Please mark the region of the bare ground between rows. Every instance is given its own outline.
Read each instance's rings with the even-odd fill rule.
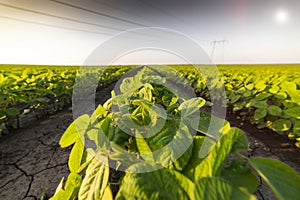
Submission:
[[[68,158],[71,148],[62,149],[58,144],[59,139],[69,124],[74,120],[71,112],[67,109],[45,119],[38,120],[24,128],[18,130],[4,137],[0,138],[0,199],[6,200],[17,199],[38,199],[46,193],[48,197],[53,195],[57,186],[62,178],[67,176],[69,172],[67,166]],[[257,156],[278,159],[288,164],[300,173],[300,151],[293,144],[293,142],[282,136],[277,135],[269,130],[259,130],[250,124],[243,122],[233,113],[228,112],[227,118],[233,126],[243,129],[247,134],[250,144],[249,151],[246,153],[250,156]],[[275,199],[272,193],[262,181],[257,195],[258,199]],[[96,101],[102,103],[110,97],[110,92],[114,86],[112,85],[104,89],[98,90]],[[111,181],[116,182],[121,173],[113,171],[111,178],[110,176]],[[113,191],[115,194],[118,188],[114,185]]]
[[[73,120],[73,114],[68,108],[51,116],[44,117],[36,121],[28,120],[26,128],[15,130],[0,138],[0,199],[6,200],[33,199],[39,199],[46,194],[47,197],[52,196],[62,177],[67,177],[69,172],[68,167],[68,159],[71,148],[61,149],[58,143],[63,133]],[[97,102],[101,104],[110,97],[110,92],[115,86],[111,85],[106,88],[100,89],[97,93]]]

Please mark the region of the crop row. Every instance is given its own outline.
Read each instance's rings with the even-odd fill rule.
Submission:
[[[179,90],[167,84],[176,82],[178,86],[186,87],[185,81],[176,79],[173,74],[154,67],[142,67],[134,76],[125,78],[119,88],[119,94],[112,92],[112,98],[96,108],[91,116],[85,114],[78,117],[67,129],[61,138],[59,143],[62,148],[72,147],[68,163],[70,173],[66,179],[62,178],[51,200],[94,199],[116,200],[135,199],[184,199],[188,200],[203,199],[213,200],[218,199],[230,200],[256,199],[254,194],[259,186],[257,172],[272,190],[278,199],[298,199],[300,188],[300,177],[292,168],[276,160],[254,157],[249,158],[244,154],[248,149],[248,142],[244,132],[236,128],[232,128],[227,121],[200,110],[207,105],[205,100],[200,97],[191,98],[184,94],[185,90]],[[113,168],[124,173],[115,173]]]
[[[221,82],[218,78],[210,69],[201,68],[200,73],[191,67],[183,66],[177,68],[196,90],[200,96],[209,99],[213,96],[216,98],[222,98],[216,94],[212,94],[208,91],[207,84],[214,88],[218,88],[223,86],[226,91],[227,100],[226,103],[229,108],[243,119],[248,121],[260,129],[264,128],[268,128],[280,134],[288,135],[289,139],[298,140],[296,144],[300,148],[300,73],[296,65],[279,65],[239,66],[222,66],[218,68],[221,76]],[[203,78],[202,73],[207,75],[208,79]]]
[[[0,71],[0,134],[5,129],[10,129],[15,126],[19,127],[19,118],[29,113],[35,113],[36,117],[40,117],[38,113],[44,113],[55,112],[61,109],[65,106],[71,104],[71,98],[75,81],[78,77],[78,73],[79,67],[65,67],[43,66],[40,67],[36,66],[31,67],[25,66],[1,66]],[[124,69],[120,69],[120,67],[111,67],[104,71],[98,67],[96,72],[94,69],[94,74],[99,75],[101,72],[101,77],[99,79],[99,86],[104,86],[110,84],[120,78],[128,68]]]

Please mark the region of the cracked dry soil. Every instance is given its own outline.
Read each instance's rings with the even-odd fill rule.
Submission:
[[[71,111],[66,110],[46,119],[37,121],[25,128],[20,129],[4,137],[0,138],[0,200],[16,200],[23,199],[30,200],[39,199],[46,194],[47,197],[52,196],[62,177],[67,177],[69,172],[68,167],[68,158],[71,148],[61,149],[58,142],[63,133],[73,120]],[[299,149],[287,147],[280,147],[281,142],[285,144],[289,141],[280,141],[280,139],[274,138],[277,141],[270,144],[271,139],[267,139],[259,135],[258,131],[246,125],[240,126],[241,122],[238,121],[234,115],[229,113],[228,118],[232,125],[243,129],[246,133],[250,142],[249,151],[247,152],[248,156],[257,156],[278,159],[288,164],[300,173],[300,168],[299,161],[292,158],[294,156],[300,158],[300,153]],[[258,199],[265,200],[275,198],[270,189],[260,180],[260,187],[256,194]],[[104,89],[99,90],[98,95],[102,99],[96,99],[96,103],[102,103],[110,97],[110,91],[114,88],[112,85]],[[256,134],[252,134],[253,131],[257,132]],[[261,141],[266,141],[269,143],[264,143]],[[251,131],[251,135],[247,133]],[[271,138],[274,136],[269,134]],[[278,143],[277,147],[275,143]]]

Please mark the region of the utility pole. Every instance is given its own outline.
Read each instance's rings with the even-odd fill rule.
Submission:
[[[225,43],[226,43],[229,41],[227,40],[223,39],[225,40],[215,40],[211,42],[212,46],[211,59],[212,61],[214,53],[216,44],[222,44],[222,64],[224,64],[224,53]]]

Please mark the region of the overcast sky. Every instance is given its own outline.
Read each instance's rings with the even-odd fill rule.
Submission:
[[[300,0],[209,0],[205,1],[197,0],[82,0],[0,0],[0,63],[21,64],[45,64],[82,65],[91,52],[105,41],[123,31],[144,27],[158,27],[175,30],[189,37],[199,44],[210,57],[213,48],[212,40],[227,40],[224,44],[216,43],[212,59],[216,63],[300,63]],[[117,59],[116,64],[169,63],[177,63],[182,62],[176,56],[158,51],[142,49]],[[180,46],[180,41],[158,35],[151,35],[151,30],[148,34],[142,35],[134,34],[129,37],[133,42],[137,41],[141,42],[159,38]],[[116,44],[114,48],[120,48]]]

